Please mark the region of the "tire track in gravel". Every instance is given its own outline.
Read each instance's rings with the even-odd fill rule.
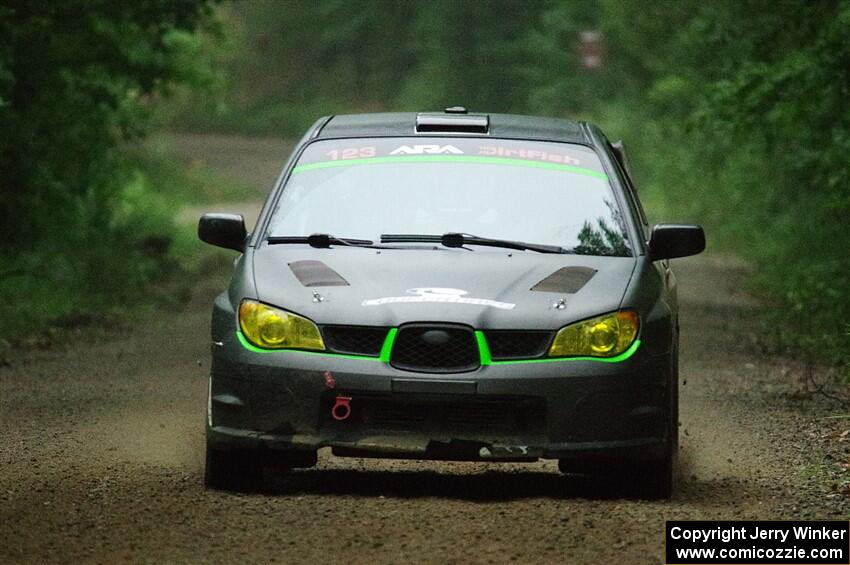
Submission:
[[[541,562],[597,562],[662,563],[664,519],[746,519],[847,517],[848,502],[831,494],[816,463],[823,457],[821,446],[807,435],[814,419],[830,410],[816,399],[798,398],[803,369],[790,359],[762,355],[753,345],[755,304],[738,286],[747,266],[727,258],[706,256],[676,262],[682,304],[680,481],[673,501],[651,502],[627,499],[613,484],[606,487],[560,478],[555,463],[491,464],[335,459],[322,452],[318,468],[297,472],[266,495],[238,495],[205,491],[201,483],[210,301],[226,283],[231,256],[221,255],[197,284],[190,300],[177,309],[157,311],[108,331],[83,331],[55,349],[10,351],[0,377],[0,562],[313,562]],[[215,136],[172,136],[173,149],[192,163],[256,183],[258,202],[278,171],[288,146],[284,142]],[[256,202],[233,207],[256,214]]]

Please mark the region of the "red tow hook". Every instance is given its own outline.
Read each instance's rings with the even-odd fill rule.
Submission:
[[[337,396],[336,401],[331,410],[331,414],[334,419],[338,421],[343,421],[349,418],[351,414],[351,408],[350,403],[352,399],[351,397],[343,396]]]

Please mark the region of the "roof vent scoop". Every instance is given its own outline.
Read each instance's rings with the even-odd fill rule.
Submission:
[[[469,114],[465,107],[456,106],[445,109],[445,113],[419,113],[416,117],[416,133],[469,134],[489,134],[489,116],[485,114]]]

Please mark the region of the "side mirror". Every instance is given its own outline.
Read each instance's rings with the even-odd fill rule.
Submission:
[[[658,224],[653,229],[649,243],[650,257],[652,261],[697,255],[704,250],[706,245],[704,232],[701,226],[695,225],[665,224]]]
[[[220,247],[240,251],[244,249],[247,233],[243,216],[234,214],[218,213],[208,213],[201,216],[198,225],[198,236],[201,241]]]

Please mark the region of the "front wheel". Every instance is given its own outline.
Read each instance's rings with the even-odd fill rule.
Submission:
[[[256,453],[249,450],[234,449],[230,450],[220,449],[207,445],[204,479],[205,486],[212,489],[239,492],[249,492],[257,490],[262,485],[262,467]]]
[[[674,469],[674,455],[672,446],[668,443],[664,456],[656,460],[624,460],[620,459],[600,460],[559,460],[559,469],[562,473],[582,475],[599,487],[610,487],[626,495],[649,499],[668,499],[672,496]]]
[[[662,459],[651,461],[642,461],[637,464],[636,474],[637,484],[640,489],[639,494],[650,499],[671,499],[673,489],[674,467],[674,455],[671,447]]]

